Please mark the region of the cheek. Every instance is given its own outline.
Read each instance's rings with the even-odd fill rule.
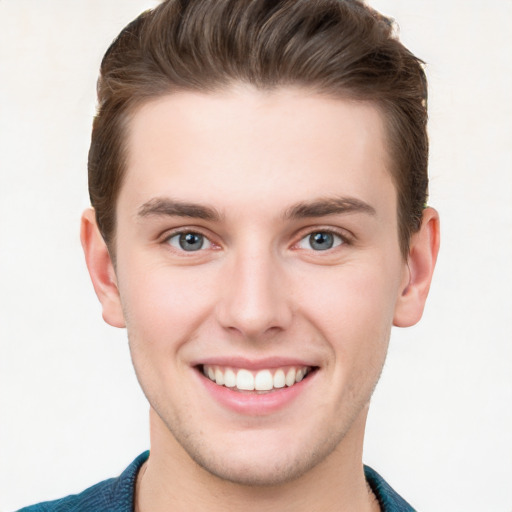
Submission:
[[[392,322],[399,284],[398,273],[393,274],[389,271],[379,271],[372,265],[355,267],[348,265],[342,268],[332,269],[322,275],[312,275],[302,280],[303,285],[300,294],[301,298],[298,306],[329,342],[338,357],[353,359],[365,354],[372,353],[376,350],[385,352]],[[397,275],[397,279],[390,279],[392,275]]]
[[[145,345],[164,350],[174,350],[176,346],[186,342],[208,314],[212,303],[211,295],[213,288],[208,272],[199,272],[197,268],[175,268],[167,266],[138,266],[133,264],[125,267],[130,269],[129,279],[124,279],[121,271],[120,288],[121,300],[129,334],[132,340],[144,341]],[[140,271],[134,270],[140,267]]]

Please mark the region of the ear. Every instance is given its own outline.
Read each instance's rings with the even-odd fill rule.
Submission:
[[[421,318],[430,286],[439,248],[440,241],[439,218],[437,211],[432,208],[426,208],[423,212],[422,224],[419,230],[411,237],[410,246],[407,262],[408,273],[402,289],[402,293],[397,302],[393,322],[396,327],[407,327],[416,324]]]
[[[115,327],[125,327],[124,315],[123,315],[117,281],[113,264],[106,244],[98,228],[94,210],[90,207],[82,214],[80,237],[85,256],[87,266],[96,294],[102,305],[103,319],[109,324]]]

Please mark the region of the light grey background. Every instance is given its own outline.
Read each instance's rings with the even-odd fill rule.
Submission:
[[[112,38],[138,13],[156,3],[149,0],[0,0],[0,509],[4,512],[39,500],[62,497],[120,472],[137,454],[148,447],[147,405],[131,369],[125,332],[104,325],[85,267],[78,238],[79,216],[88,203],[86,184],[86,155],[95,100],[95,82],[100,59]],[[512,144],[512,0],[430,0],[372,0],[370,4],[399,21],[402,41],[427,62],[430,80],[431,204],[437,207],[442,217],[442,249],[425,317],[417,327],[394,331],[388,361],[371,409],[364,460],[382,473],[399,492],[421,511],[512,512]]]

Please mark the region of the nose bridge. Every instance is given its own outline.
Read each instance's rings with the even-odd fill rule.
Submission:
[[[284,330],[288,325],[291,318],[290,297],[287,293],[286,280],[281,264],[280,258],[267,246],[263,246],[253,243],[247,243],[233,254],[226,269],[225,288],[222,301],[218,304],[219,320],[224,327],[238,331],[246,337],[253,337],[262,335],[270,331]]]

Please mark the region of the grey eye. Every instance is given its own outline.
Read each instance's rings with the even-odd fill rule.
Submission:
[[[343,242],[342,238],[338,235],[334,233],[326,231],[317,231],[319,232],[314,232],[308,235],[301,240],[298,245],[302,249],[307,249],[317,251],[322,251],[331,249],[338,246],[342,244]]]
[[[185,251],[190,252],[198,251],[202,249],[206,249],[211,247],[211,242],[203,235],[199,233],[191,232],[181,232],[183,233],[178,233],[172,236],[168,239],[168,243],[175,248]]]

